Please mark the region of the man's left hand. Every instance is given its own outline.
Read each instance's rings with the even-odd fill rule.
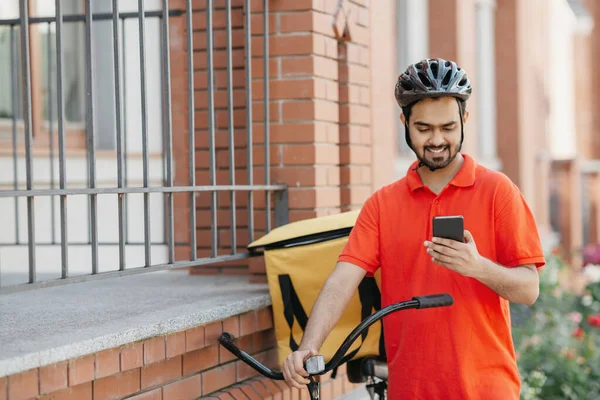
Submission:
[[[476,277],[481,270],[483,263],[472,235],[469,231],[465,230],[464,235],[466,242],[462,243],[454,240],[434,237],[431,242],[427,241],[423,244],[427,249],[427,253],[431,256],[434,263],[447,268],[468,277]]]

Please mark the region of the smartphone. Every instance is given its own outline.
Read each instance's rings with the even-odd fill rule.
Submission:
[[[464,220],[462,214],[457,216],[437,216],[433,218],[433,236],[443,238],[449,239],[461,242],[464,242]]]

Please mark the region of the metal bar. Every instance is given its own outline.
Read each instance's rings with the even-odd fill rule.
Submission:
[[[208,108],[209,146],[210,186],[216,185],[215,129],[214,87],[213,42],[213,0],[207,0],[206,6],[207,8],[207,20],[206,24],[207,38],[207,53],[208,85]],[[211,193],[211,245],[212,257],[216,257],[217,247],[217,190]]]
[[[13,246],[19,246],[23,247],[28,244],[24,243],[17,245],[11,242],[0,242],[0,247]],[[117,242],[107,241],[103,242],[99,241],[99,246],[117,246],[120,244]],[[35,245],[39,247],[44,246],[55,246],[57,245],[50,242],[37,242]],[[76,242],[69,245],[73,247],[82,246],[89,246],[89,244],[85,242]],[[127,245],[136,246],[144,246],[144,242],[131,242]],[[153,245],[162,245],[165,244],[161,241],[156,241],[151,243]]]
[[[229,139],[229,175],[231,185],[235,185],[235,144],[234,131],[233,108],[233,89],[232,66],[232,30],[231,7],[231,0],[226,0],[226,13],[227,59],[227,75],[228,89],[227,93],[228,103],[228,117]],[[231,226],[230,237],[231,243],[231,254],[236,254],[237,249],[236,234],[237,227],[236,218],[237,207],[236,206],[236,191],[230,191]]]
[[[123,128],[123,157],[124,161],[123,170],[123,175],[124,187],[128,186],[127,141],[127,90],[126,79],[127,75],[125,51],[126,47],[126,37],[125,20],[122,20],[122,46],[121,50],[123,53],[122,69],[123,79]],[[124,196],[125,217],[124,226],[124,231],[125,243],[128,243],[128,226],[127,219],[129,207],[128,206],[128,198],[126,194]]]
[[[139,48],[140,54],[141,103],[142,130],[143,174],[143,187],[149,187],[148,154],[147,110],[146,77],[145,42],[145,29],[144,4],[144,0],[138,0],[138,11],[140,11],[139,26],[139,38],[140,44]],[[149,192],[144,193],[144,235],[146,244],[145,249],[145,267],[150,267],[151,263],[150,242],[151,242],[150,231],[150,221]]]
[[[168,0],[162,0],[163,12],[162,23],[164,44],[162,52],[163,65],[164,93],[166,125],[166,133],[167,187],[173,187],[173,168],[172,131],[171,104],[171,91],[170,78],[171,74],[170,61],[169,25],[168,6]],[[169,263],[174,263],[174,248],[175,244],[174,233],[174,215],[173,194],[167,191],[168,223],[168,251]]]
[[[57,279],[42,281],[30,284],[17,284],[0,288],[0,295],[22,292],[28,290],[58,286],[68,284],[86,282],[96,280],[114,278],[153,272],[193,267],[209,264],[247,259],[255,256],[255,254],[245,253],[238,253],[235,255],[225,255],[212,258],[205,258],[189,261],[180,261],[173,263],[161,264],[148,267],[142,267],[130,268],[123,271],[116,271],[104,272],[94,275],[79,275],[63,279]]]
[[[246,56],[245,60],[246,80],[246,119],[247,141],[247,173],[248,185],[253,186],[253,139],[252,92],[252,74],[251,27],[251,4],[250,0],[246,0],[245,3],[245,40]],[[254,192],[248,191],[248,225],[249,243],[254,242]]]
[[[92,4],[91,0],[86,0],[86,45],[87,77],[86,75],[87,85],[87,146],[89,154],[88,164],[89,172],[89,182],[90,188],[96,188],[96,149],[94,115],[94,77],[92,43],[92,29],[91,10]],[[97,212],[97,194],[94,193],[90,195],[91,242],[92,264],[92,274],[98,274],[98,235]]]
[[[285,190],[288,186],[279,184],[273,184],[271,185],[224,185],[192,186],[175,186],[171,188],[165,187],[136,187],[114,188],[90,188],[68,189],[55,189],[19,190],[15,191],[9,190],[4,190],[0,191],[0,198],[11,197],[30,197],[41,196],[64,195],[86,195],[109,194],[127,193],[131,194],[136,193],[155,193],[178,192],[218,192],[235,190],[236,191],[272,191]]]
[[[87,20],[85,14],[69,14],[63,16],[63,22],[86,22]],[[55,22],[57,17],[31,17],[29,20],[29,24],[37,24]],[[113,20],[113,13],[95,13],[92,16],[92,21]],[[123,20],[128,19],[138,18],[140,14],[139,12],[124,12],[118,14],[118,18]],[[15,26],[20,24],[20,19],[0,19],[0,26]],[[147,11],[143,13],[146,18],[154,18],[161,17],[163,14],[162,10],[160,11]],[[172,9],[174,10],[169,10],[169,17],[175,17],[180,16],[184,14],[184,10]]]
[[[24,95],[23,113],[25,141],[26,165],[26,185],[27,191],[31,191],[33,188],[32,130],[31,99],[31,76],[29,32],[29,14],[27,1],[20,1],[20,7],[21,51],[23,87]],[[33,283],[36,279],[35,235],[35,216],[34,197],[30,195],[27,199],[28,225],[28,245],[29,267],[29,282]]]
[[[124,188],[124,178],[123,174],[124,166],[124,149],[123,134],[121,114],[121,93],[120,82],[119,35],[118,0],[112,0],[112,5],[113,17],[112,21],[113,33],[113,47],[114,77],[115,101],[116,123],[117,159],[118,188]],[[126,238],[125,229],[126,219],[123,194],[118,194],[118,220],[119,242],[119,270],[124,270],[126,266],[125,264],[126,256],[125,242]]]
[[[52,85],[51,81],[52,73],[52,57],[50,27],[51,23],[47,23],[47,63],[48,101],[49,129],[50,143],[49,147],[50,155],[50,188],[55,189],[54,172],[54,140],[53,97]],[[56,243],[56,236],[55,205],[55,197],[51,196],[51,233],[52,243]]]
[[[192,0],[186,0],[186,7],[187,49],[188,85],[188,124],[189,156],[189,186],[195,186],[195,117],[194,81],[193,44]],[[190,259],[194,261],[197,257],[196,220],[196,193],[191,190],[190,195]]]
[[[17,45],[14,29],[12,25],[10,29],[11,53],[11,73],[12,77],[11,82],[12,112],[12,133],[13,155],[13,186],[14,190],[18,190],[18,174],[17,145],[17,116],[18,98],[19,98],[17,85],[18,79]],[[15,232],[16,244],[20,244],[19,219],[19,205],[18,198],[15,198]]]
[[[63,69],[63,50],[62,39],[63,29],[61,0],[56,0],[55,5],[57,20],[56,28],[57,76],[57,110],[58,130],[59,152],[59,183],[61,191],[66,189],[66,166],[65,143],[64,117],[63,98],[63,81],[62,77]],[[67,195],[60,196],[61,230],[61,256],[62,260],[61,275],[65,279],[68,275],[68,258],[67,211],[66,205],[67,201]]]
[[[274,204],[275,212],[275,226],[278,227],[285,225],[289,223],[289,209],[288,190],[284,190],[275,192],[275,200]]]
[[[166,146],[166,130],[164,116],[164,95],[165,85],[164,70],[165,72],[164,63],[162,57],[165,48],[164,41],[164,35],[161,24],[159,31],[159,54],[161,55],[160,70],[160,89],[163,96],[161,99],[162,103],[161,104],[161,158],[162,180],[162,186],[167,186]],[[166,200],[168,193],[163,194],[163,201],[164,203],[162,211],[163,227],[162,234],[163,236],[162,243],[167,245],[167,251],[168,249],[168,232],[166,232],[168,224],[168,201]]]
[[[264,149],[265,166],[264,164],[265,184],[270,184],[270,114],[269,91],[269,18],[269,12],[268,10],[269,0],[263,0],[264,12],[263,11],[264,47],[264,56],[263,60],[264,68]],[[266,230],[268,233],[271,229],[271,201],[270,192],[267,190],[265,194],[266,222]]]

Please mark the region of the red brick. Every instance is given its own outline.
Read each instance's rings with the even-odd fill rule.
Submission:
[[[68,363],[66,362],[59,363],[39,368],[40,390],[40,394],[50,393],[68,387],[68,376],[67,371]],[[2,386],[0,383],[0,400],[2,397]]]
[[[256,332],[257,328],[257,318],[256,313],[252,312],[248,312],[240,316],[240,336],[248,335]]]
[[[186,331],[186,352],[188,352],[202,348],[205,346],[205,326],[199,326]]]
[[[260,57],[252,59],[251,64],[252,78],[256,79],[257,78],[264,78],[264,59]],[[269,77],[274,78],[279,77],[280,70],[279,63],[277,59],[269,59]],[[253,96],[255,95],[253,92]]]
[[[225,320],[222,322],[223,328],[223,332],[227,332],[231,334],[235,337],[238,337],[240,333],[240,320],[239,316],[235,315],[237,316],[230,317]],[[245,221],[248,219],[242,219]],[[240,221],[239,218],[238,221]],[[247,216],[247,211],[246,214]]]
[[[196,399],[202,395],[202,380],[201,375],[196,375],[165,386],[163,387],[163,400]]]
[[[8,395],[8,391],[7,378],[5,377],[1,378],[0,379],[0,400],[7,400]]]
[[[257,330],[261,331],[273,328],[273,318],[271,306],[257,311]]]
[[[163,400],[163,390],[162,388],[158,388],[151,391],[147,392],[128,398],[128,400]]]
[[[252,35],[262,35],[264,38],[264,20],[263,18],[264,14],[251,14],[251,25]],[[277,21],[280,15],[273,13],[269,15],[269,33],[272,34],[276,33],[278,24]]]
[[[75,386],[70,387],[62,390],[45,395],[40,397],[39,400],[92,400],[92,382],[87,382],[82,384]]]
[[[185,376],[214,367],[219,364],[219,345],[214,345],[190,352],[183,355],[183,375]]]
[[[293,187],[310,187],[325,183],[325,181],[320,181],[319,178],[324,168],[315,168],[311,166],[295,166],[293,167],[282,167],[272,168],[271,175],[273,182],[283,183]]]
[[[175,380],[182,376],[182,356],[178,356],[167,360],[164,360],[145,366],[141,369],[141,388],[144,389],[159,385],[161,385]]]
[[[8,376],[8,398],[11,400],[24,400],[29,399],[38,395],[38,369],[34,369],[14,375]]]
[[[236,380],[236,375],[235,364],[231,363],[205,372],[202,375],[202,391],[203,395],[209,394],[234,384]]]
[[[282,116],[283,120],[287,122],[312,120],[315,119],[315,105],[314,101],[289,101],[282,104]]]
[[[213,41],[213,46],[214,50],[225,50],[227,46],[226,29],[214,30]],[[197,31],[193,33],[194,48],[197,50],[206,50],[207,46],[207,36],[206,31]],[[245,39],[245,33],[243,29],[232,29],[232,36],[231,40],[233,48],[237,48],[244,47]]]
[[[251,384],[248,384],[243,386],[239,389],[251,400],[261,400],[264,399],[260,397],[260,396],[252,386]]]
[[[214,91],[214,105],[215,109],[228,109],[228,92],[224,89]],[[233,89],[232,98],[234,109],[246,108],[246,94],[244,89],[240,88]],[[194,99],[196,109],[208,109],[208,90],[195,90]],[[242,113],[242,114],[245,119],[245,113]]]
[[[166,351],[165,336],[159,336],[147,340],[143,342],[144,350],[144,363],[145,365],[153,363],[165,359],[166,355]]]
[[[281,390],[272,380],[268,379],[265,379],[261,381],[272,395],[274,400],[282,400],[282,397]]]
[[[259,395],[262,399],[271,398],[270,394],[265,387],[260,381],[253,381],[252,383],[251,381],[251,386]]]
[[[143,364],[143,342],[135,342],[127,345],[121,348],[121,370],[124,371],[141,367]]]
[[[315,96],[315,81],[311,79],[295,79],[293,80],[280,80],[269,82],[269,94],[270,100],[304,99],[308,99],[316,97],[324,98],[326,96]],[[253,100],[264,100],[264,81],[253,81]]]
[[[205,342],[206,346],[214,345],[219,343],[218,340],[223,331],[222,326],[222,321],[218,321],[209,324],[205,326]]]
[[[203,50],[199,51],[195,51],[193,60],[194,64],[194,68],[201,69],[208,69],[208,59],[207,52]],[[231,53],[232,63],[232,67],[235,68],[244,66],[245,60],[244,49],[233,49]],[[227,68],[227,53],[224,51],[217,51],[213,53],[213,68]]]
[[[297,35],[271,36],[269,40],[269,52],[270,56],[279,56],[302,55],[312,54],[314,52],[315,38],[316,36],[312,34],[299,34]],[[255,57],[264,56],[263,37],[252,37],[252,55]]]
[[[166,336],[166,357],[171,358],[178,355],[184,354],[186,351],[186,336],[185,331],[181,331]]]
[[[91,355],[75,359],[69,361],[69,386],[74,386],[90,381],[94,380],[95,371],[94,362],[95,364],[95,359],[94,355]]]
[[[226,10],[214,10],[212,15],[213,19],[213,29],[221,29],[226,27]],[[201,30],[206,29],[206,11],[200,11],[198,12],[194,12],[193,17],[193,30]],[[238,12],[232,12],[232,28],[241,27],[244,25],[242,13]]]
[[[240,388],[233,388],[229,390],[229,393],[234,399],[239,400],[248,400],[247,396],[246,396]]]
[[[94,400],[110,400],[127,396],[135,393],[140,390],[140,369],[134,369],[115,375],[107,377],[94,381],[93,388],[93,396]]]
[[[276,345],[276,341],[273,329],[268,329],[270,330],[266,330],[258,332],[253,335],[254,351],[260,352],[265,351],[271,348]]]
[[[253,118],[253,122],[264,122],[264,101],[255,101],[253,104],[253,108],[252,112]],[[273,122],[281,120],[280,119],[279,103],[275,102],[270,102],[269,111],[270,112],[269,117],[269,121]]]
[[[251,367],[241,361],[236,361],[236,378],[238,382],[241,382],[257,376],[259,375],[259,373]]]
[[[120,372],[120,353],[119,349],[109,349],[95,354],[95,375],[96,379],[105,377],[116,374]]]

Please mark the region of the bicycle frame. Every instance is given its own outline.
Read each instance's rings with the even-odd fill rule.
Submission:
[[[332,370],[338,366],[349,349],[355,341],[362,333],[366,329],[373,324],[386,316],[397,311],[409,309],[423,309],[427,308],[451,306],[454,302],[452,297],[448,294],[433,294],[435,295],[417,296],[413,297],[411,300],[395,303],[384,308],[362,321],[347,337],[339,348],[329,362],[325,363],[323,356],[313,356],[306,360],[305,364],[305,368],[309,375],[310,382],[307,386],[310,394],[311,400],[320,400],[320,383],[312,378],[315,376],[322,375]],[[229,332],[223,332],[219,339],[220,344],[242,361],[264,376],[274,380],[284,380],[283,373],[270,369],[242,350],[234,343],[234,338]]]

